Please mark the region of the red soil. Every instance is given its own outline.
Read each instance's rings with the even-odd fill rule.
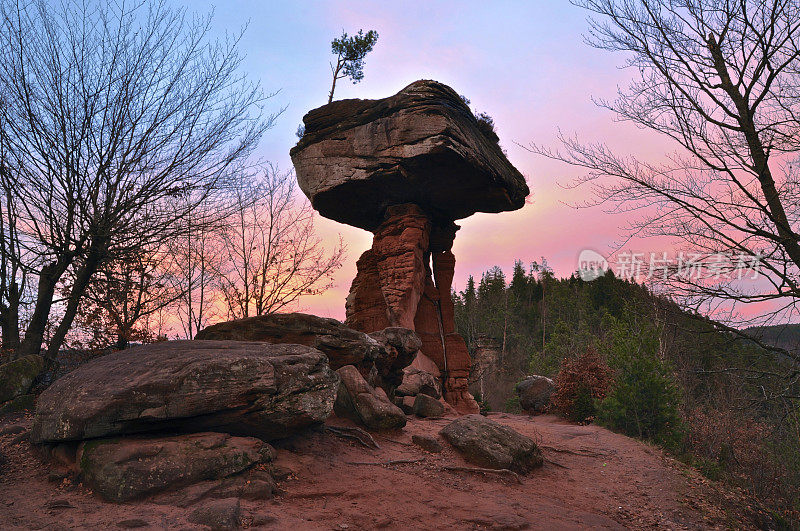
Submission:
[[[440,438],[445,448],[441,454],[429,454],[410,442],[413,434],[436,435],[449,419],[425,420],[410,418],[405,430],[374,436],[381,449],[371,450],[327,432],[313,432],[279,446],[277,463],[292,470],[292,475],[280,483],[282,493],[271,501],[242,501],[242,526],[281,529],[505,529],[656,528],[677,529],[748,527],[736,509],[727,513],[721,507],[735,507],[739,498],[706,481],[691,469],[663,455],[660,450],[596,426],[575,426],[552,416],[492,414],[492,418],[534,438],[542,447],[546,461],[543,467],[521,478],[521,483],[506,475],[444,470],[448,466],[471,467]],[[18,440],[20,434],[6,434],[0,438],[0,451],[9,461],[0,470],[0,529],[117,528],[120,521],[142,519],[151,529],[198,528],[185,518],[197,504],[184,508],[173,505],[182,493],[165,495],[151,500],[121,504],[106,503],[70,477],[56,482],[48,475],[59,467],[44,463],[28,442]],[[11,420],[0,419],[0,432]],[[31,419],[13,419],[27,426]]]

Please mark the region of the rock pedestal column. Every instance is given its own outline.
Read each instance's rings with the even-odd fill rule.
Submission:
[[[368,333],[392,326],[398,326],[415,330],[422,341],[421,353],[435,363],[441,375],[445,399],[457,410],[464,413],[478,412],[478,406],[467,390],[470,360],[465,342],[455,330],[454,306],[450,296],[456,258],[450,250],[458,227],[453,223],[435,224],[419,206],[410,203],[388,207],[383,223],[374,231],[373,246],[360,257],[357,263],[358,272],[352,284],[346,305],[346,326]]]

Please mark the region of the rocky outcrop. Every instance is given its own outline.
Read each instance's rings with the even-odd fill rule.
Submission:
[[[269,440],[286,437],[326,419],[332,411],[339,379],[330,369],[324,353],[306,346],[230,341],[172,341],[136,347],[94,359],[56,381],[39,396],[31,437],[34,442],[74,441],[115,435],[173,430],[180,431],[217,431]]]
[[[515,386],[515,391],[519,398],[520,407],[525,410],[534,413],[540,413],[545,411],[549,407],[551,398],[556,389],[554,382],[549,378],[542,376],[534,375],[527,377]]]
[[[371,429],[379,430],[400,429],[406,425],[406,417],[402,410],[391,402],[381,389],[375,389],[367,383],[355,367],[351,366],[345,366],[336,371],[340,378],[340,383],[335,405],[335,411],[338,416],[348,418]]]
[[[372,231],[380,224],[386,206],[413,202],[442,220],[457,220],[479,212],[499,212],[521,208],[529,191],[523,177],[509,162],[495,141],[486,137],[480,130],[476,118],[454,89],[434,81],[423,80],[412,83],[394,96],[378,100],[345,100],[334,102],[309,112],[303,119],[305,126],[304,136],[290,152],[300,187],[323,216]]]
[[[41,356],[35,355],[28,355],[0,365],[0,406],[6,403],[27,395],[28,392],[34,380],[44,367],[44,360]]]
[[[196,433],[169,437],[133,437],[114,439],[100,439],[84,442],[78,447],[77,460],[82,477],[93,490],[109,501],[120,502],[144,497],[162,491],[180,487],[204,480],[224,478],[241,472],[256,464],[269,462],[274,459],[274,450],[267,444],[256,438],[233,437],[220,433]]]
[[[309,346],[326,354],[331,368],[335,370],[347,365],[356,366],[364,377],[376,379],[371,383],[386,387],[388,392],[402,382],[402,370],[412,362],[421,346],[419,339],[413,330],[399,327],[387,327],[369,334],[351,328],[334,319],[299,313],[256,316],[212,325],[200,331],[196,336],[195,340],[215,340],[262,341],[277,344],[297,344]]]
[[[291,152],[300,187],[323,216],[374,232],[373,245],[357,261],[357,272],[346,303],[346,325],[368,333],[391,327],[403,327],[418,332],[424,356],[436,365],[446,401],[462,412],[478,412],[478,407],[468,390],[470,359],[466,344],[456,332],[451,291],[456,259],[451,251],[458,226],[453,222],[478,212],[500,212],[522,208],[529,191],[521,174],[511,165],[497,143],[496,135],[487,135],[462,99],[451,88],[433,81],[416,81],[392,97],[379,100],[348,100],[332,103],[308,113],[304,118],[305,134]]]
[[[534,441],[510,428],[478,414],[471,414],[456,419],[440,431],[440,435],[460,452],[468,462],[485,468],[508,469],[523,474],[543,464],[542,452]]]

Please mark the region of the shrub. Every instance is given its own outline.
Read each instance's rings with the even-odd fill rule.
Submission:
[[[522,409],[519,402],[519,396],[514,395],[507,399],[504,405],[504,411],[508,413],[521,413]]]
[[[619,355],[611,362],[616,374],[608,396],[598,405],[598,421],[611,428],[631,436],[648,439],[673,447],[680,441],[681,423],[678,410],[680,393],[672,375],[665,363],[652,353],[637,352]]]
[[[499,136],[496,134],[494,121],[492,117],[486,113],[482,112],[475,115],[478,124],[478,128],[484,136],[495,144],[499,143]]]
[[[551,402],[566,417],[576,422],[588,422],[595,416],[595,403],[604,399],[611,384],[612,378],[612,373],[605,360],[594,347],[589,347],[577,357],[564,359],[556,379],[556,391]]]
[[[615,375],[608,394],[598,406],[598,421],[614,430],[633,436],[675,447],[680,443],[682,422],[679,415],[680,393],[670,366],[659,357],[661,330],[658,325],[645,318],[631,308],[625,307],[618,316],[604,315],[603,323],[608,332],[602,344],[602,351]]]

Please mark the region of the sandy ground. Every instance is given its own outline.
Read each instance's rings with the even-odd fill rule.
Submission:
[[[658,528],[662,529],[747,528],[736,495],[706,481],[693,470],[663,455],[660,450],[596,426],[576,426],[550,415],[536,416],[494,414],[490,417],[534,438],[542,447],[546,461],[543,467],[521,478],[521,483],[509,475],[446,470],[451,466],[471,467],[440,438],[445,450],[439,454],[428,453],[410,442],[413,434],[434,435],[452,419],[425,420],[412,418],[404,430],[374,435],[380,449],[369,449],[326,431],[316,431],[278,445],[278,463],[292,471],[290,478],[280,482],[281,493],[270,501],[242,501],[242,527],[277,529],[584,529]],[[73,477],[59,478],[57,466],[43,462],[36,450],[16,433],[0,437],[0,451],[8,461],[0,470],[0,529],[118,529],[121,522],[137,518],[148,525],[142,529],[184,529],[199,528],[187,522],[187,514],[203,500],[184,508],[174,505],[181,493],[125,504],[106,504]],[[0,419],[0,431],[10,424],[29,425],[30,418]],[[334,418],[332,424],[347,424]]]

